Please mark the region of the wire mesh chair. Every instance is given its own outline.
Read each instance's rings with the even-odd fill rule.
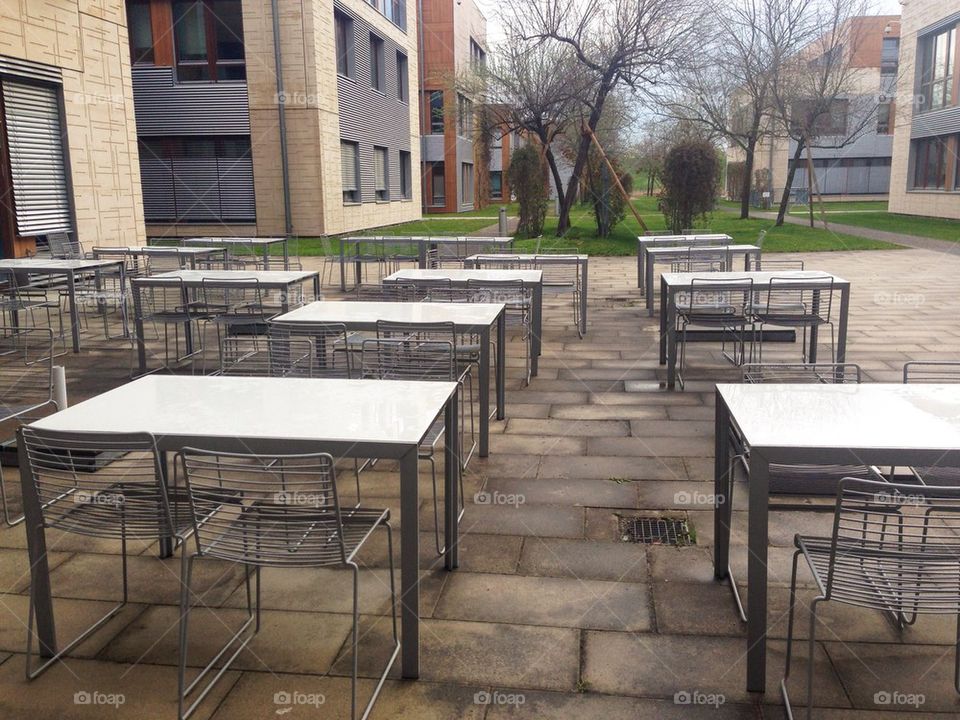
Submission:
[[[314,357],[314,345],[309,339],[278,336],[235,336],[222,338],[220,344],[220,366],[217,374],[227,376],[266,377],[313,377]]]
[[[562,246],[553,246],[548,245],[544,246],[538,247],[536,255],[559,255],[563,256],[568,255],[577,255],[581,251],[576,247],[570,246],[566,247]]]
[[[413,297],[413,301],[422,301],[428,297],[431,292],[438,288],[442,289],[452,287],[451,278],[417,278],[410,280],[405,280],[404,283],[412,287]]]
[[[683,375],[685,367],[688,328],[692,325],[719,328],[721,335],[721,350],[724,356],[735,365],[742,365],[745,360],[746,336],[748,327],[752,329],[752,322],[747,310],[752,297],[753,279],[728,279],[692,278],[688,298],[677,298],[677,321],[679,328],[679,363],[678,380],[682,389],[684,384]],[[733,343],[733,355],[726,351],[726,338],[729,333]]]
[[[904,364],[903,369],[903,383],[908,384],[928,383],[941,384],[949,384],[960,383],[960,362],[954,361],[911,361]],[[942,465],[934,466],[912,467],[908,470],[916,480],[922,484],[939,486],[948,485],[960,485],[960,467],[954,467]],[[895,476],[896,468],[891,468],[891,477]]]
[[[763,256],[758,256],[754,266],[757,271],[782,271],[786,270],[795,271],[803,271],[805,268],[803,259],[793,259],[777,258],[773,259]]]
[[[62,306],[59,299],[50,296],[47,285],[33,284],[29,274],[0,270],[0,316],[17,319],[17,326],[53,329],[55,317],[57,330],[56,336],[61,339],[65,338]],[[38,315],[45,316],[46,322],[37,322]],[[26,322],[20,322],[21,315]]]
[[[201,302],[192,299],[182,279],[156,279],[144,278],[133,284],[135,308],[142,318],[142,325],[152,325],[158,338],[163,327],[164,355],[164,367],[169,368],[203,353],[203,324],[211,319],[211,315]],[[174,354],[171,359],[169,335],[172,327],[174,336]],[[180,335],[182,329],[184,334],[184,352],[180,351]]]
[[[145,259],[146,267],[146,275],[155,275],[168,272],[172,272],[184,269],[187,263],[186,256],[174,251],[174,252],[147,255]],[[210,263],[215,261],[205,258],[202,262]],[[214,269],[211,267],[207,267],[203,269]]]
[[[681,273],[704,272],[721,272],[726,270],[729,254],[727,248],[722,248],[714,250],[707,246],[691,246],[679,257],[671,261],[671,272]]]
[[[807,334],[824,326],[829,326],[831,345],[831,363],[835,360],[834,324],[832,320],[832,307],[834,278],[828,275],[805,278],[771,277],[767,292],[760,291],[749,309],[758,327],[753,339],[759,350],[757,358],[762,363],[763,335],[764,325],[802,329],[802,360],[807,361]]]
[[[574,325],[581,340],[583,336],[580,319],[581,307],[581,293],[580,258],[576,255],[556,255],[538,255],[534,257],[533,266],[542,271],[542,282],[543,292],[556,294],[569,293],[572,298]]]
[[[813,577],[818,591],[810,606],[807,677],[806,718],[812,719],[814,658],[817,624],[817,610],[820,603],[833,601],[867,609],[878,610],[895,619],[898,628],[913,624],[921,614],[958,616],[958,629],[955,647],[954,687],[960,693],[960,487],[931,488],[847,478],[841,481],[837,495],[832,535],[828,537],[796,535],[791,584],[786,661],[781,690],[788,717],[794,717],[787,686],[791,668],[798,565],[802,556]]]
[[[61,433],[28,427],[20,428],[17,442],[22,443],[32,490],[36,494],[42,516],[43,527],[84,536],[120,540],[121,547],[122,600],[101,618],[37,667],[33,668],[34,648],[34,589],[37,579],[32,577],[28,629],[26,674],[29,679],[35,678],[100,628],[120,611],[128,601],[127,540],[168,538],[179,544],[183,532],[190,526],[189,505],[185,495],[175,487],[167,488],[159,454],[152,436],[141,433]],[[100,583],[100,577],[90,579]]]
[[[299,339],[308,341],[311,346],[310,376],[320,378],[335,378],[348,379],[354,376],[354,368],[359,362],[354,363],[351,352],[358,356],[364,335],[357,333],[348,333],[343,323],[310,323],[288,322],[271,319],[268,323],[268,335],[277,340],[285,339],[289,342]]]
[[[203,324],[212,323],[216,331],[218,348],[223,337],[242,335],[266,335],[268,318],[277,313],[265,308],[264,293],[257,278],[218,279],[202,278],[200,309],[207,314]]]
[[[261,568],[343,568],[352,571],[353,591],[351,718],[358,717],[359,597],[359,568],[357,554],[378,529],[386,530],[390,581],[393,640],[391,654],[360,717],[368,717],[399,651],[390,510],[358,507],[343,511],[338,497],[334,461],[330,454],[265,456],[219,453],[185,447],[177,456],[177,468],[182,470],[192,512],[194,549],[182,553],[181,573],[180,652],[178,668],[178,717],[183,720],[191,715],[261,628]],[[193,595],[192,584],[194,562],[201,558],[212,558],[242,565],[246,569],[247,617],[214,658],[188,683],[186,673],[189,656],[190,614],[203,597]],[[201,688],[201,683],[215,669],[215,673]]]
[[[708,228],[688,228],[680,230],[682,235],[690,235],[711,234],[714,232]]]
[[[474,256],[471,267],[477,269],[518,269],[532,267],[532,263],[528,261],[521,261],[520,255],[502,254],[486,254]],[[467,265],[466,259],[463,265]]]
[[[532,350],[532,322],[533,288],[521,280],[500,280],[496,281],[473,279],[467,279],[467,286],[473,293],[473,301],[484,303],[502,303],[505,307],[505,324],[520,328],[521,339],[525,345],[525,385],[529,385],[531,378],[530,358]]]
[[[74,298],[81,311],[80,318],[85,324],[90,311],[100,316],[103,324],[105,339],[128,338],[126,274],[115,268],[99,268],[94,270],[79,273],[75,279]],[[111,335],[109,327],[109,314],[112,308],[120,314],[122,330],[121,335]],[[69,291],[61,288],[59,292],[61,304],[69,302]]]
[[[48,233],[46,237],[48,249],[52,258],[59,259],[86,259],[88,256],[79,240],[66,232],[60,232],[56,233]]]
[[[453,343],[436,340],[421,342],[398,339],[369,339],[363,342],[361,377],[385,380],[452,381],[462,385],[461,376],[456,359]],[[446,550],[440,539],[441,526],[435,457],[437,446],[442,439],[446,442],[444,418],[441,414],[434,422],[421,442],[418,452],[418,458],[429,463],[432,483],[435,541],[437,554],[442,555]],[[460,504],[458,518],[462,518],[464,512],[463,475],[458,472],[460,487]],[[459,448],[462,444],[462,438],[451,441]],[[461,409],[460,425],[462,434],[464,409]]]
[[[372,284],[362,283],[355,286],[352,293],[343,299],[347,300],[377,302],[411,302],[417,300],[417,294],[415,286],[407,283],[390,282],[382,284]]]
[[[672,236],[675,234],[668,230],[645,230],[643,233],[643,237],[659,237]]]
[[[127,280],[141,276],[146,274],[147,267],[140,254],[130,249],[113,247],[93,247],[92,254],[94,258],[107,260],[120,261],[124,263],[125,276]]]
[[[0,327],[0,427],[19,426],[42,411],[48,409],[59,410],[54,395],[53,370],[53,351],[54,337],[50,328],[22,328]],[[3,506],[4,521],[10,527],[20,524],[24,519],[23,515],[14,516],[7,491],[2,464],[0,462],[0,500]],[[12,439],[14,432],[4,439]]]

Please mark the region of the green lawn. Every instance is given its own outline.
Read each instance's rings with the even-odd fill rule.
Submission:
[[[831,216],[832,222],[903,234],[932,238],[960,243],[960,220],[956,220],[882,212],[859,212],[841,215],[837,214]]]
[[[828,214],[839,214],[869,212],[887,212],[887,201],[826,201],[823,203],[824,211]],[[803,216],[809,212],[809,206],[792,206],[789,211],[792,215],[798,214]],[[820,212],[820,203],[814,202],[814,213],[816,217]]]

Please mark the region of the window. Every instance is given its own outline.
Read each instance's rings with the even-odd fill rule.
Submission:
[[[948,137],[936,137],[915,141],[914,148],[915,152],[914,161],[914,187],[918,189],[945,189]]]
[[[881,62],[881,75],[896,75],[898,68],[899,50],[900,40],[898,37],[886,37],[882,39]]]
[[[458,127],[458,134],[462,137],[471,137],[473,130],[473,103],[469,99],[462,95],[458,95],[458,113],[457,117]]]
[[[371,87],[381,92],[385,90],[384,44],[383,39],[371,33],[369,39],[371,82]]]
[[[444,94],[442,90],[435,90],[430,92],[429,100],[430,134],[444,134]]]
[[[471,64],[474,70],[477,71],[484,69],[486,62],[486,53],[478,43],[471,38],[470,41],[470,54]]]
[[[404,151],[399,151],[399,176],[401,197],[405,199],[412,199],[412,171],[411,156],[410,152]]]
[[[491,199],[503,199],[503,188],[502,181],[503,175],[502,171],[490,171],[490,195]]]
[[[500,130],[496,129],[491,132],[491,144],[490,146],[492,150],[502,149],[503,145],[503,134]]]
[[[883,102],[878,105],[877,130],[877,134],[884,135],[890,134],[892,131],[892,122],[891,103],[887,102]]]
[[[952,90],[954,69],[954,58],[956,51],[956,28],[951,28],[940,33],[923,38],[919,44],[919,51],[921,68],[920,79],[920,95],[921,111],[933,110],[953,104]]]
[[[474,183],[473,164],[469,163],[461,163],[461,204],[468,205],[473,204],[474,200]]]
[[[442,206],[446,206],[445,189],[445,167],[443,162],[433,162],[430,167],[431,206]]]
[[[241,6],[240,0],[173,0],[174,37],[178,80],[182,82],[200,81],[204,82],[241,81],[246,79]]]
[[[402,102],[408,102],[409,96],[409,88],[408,61],[407,56],[403,53],[397,50],[396,55],[397,85],[397,91],[398,99]]]
[[[376,197],[377,201],[389,201],[389,173],[388,152],[387,148],[374,146],[374,165],[375,187]]]
[[[359,203],[361,198],[360,194],[359,169],[359,149],[357,143],[345,141],[341,141],[341,172],[343,199],[343,203]]]
[[[128,23],[128,30],[131,54],[131,62],[136,63],[154,63],[153,38],[150,9],[150,0],[133,0],[127,3]]]
[[[831,102],[829,109],[825,110],[814,101],[799,101],[794,103],[792,107],[792,114],[795,125],[801,128],[808,126],[811,133],[815,136],[841,136],[847,134],[847,124],[849,101],[845,99],[838,99]]]
[[[335,24],[335,35],[337,70],[338,74],[347,77],[352,77],[355,64],[353,56],[353,21],[343,13],[334,12]]]

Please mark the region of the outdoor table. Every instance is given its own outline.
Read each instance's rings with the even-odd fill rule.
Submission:
[[[231,248],[242,247],[250,248],[257,258],[256,249],[263,249],[263,269],[269,271],[271,267],[270,247],[277,244],[282,245],[283,269],[289,271],[289,238],[285,237],[194,237],[181,239],[182,245],[210,245],[223,248],[226,252],[226,260],[231,259]]]
[[[837,326],[836,363],[844,363],[845,359],[850,293],[850,282],[832,274],[816,271],[754,271],[750,272],[668,273],[661,274],[660,333],[660,365],[667,364],[667,388],[675,388],[677,354],[676,301],[679,292],[691,292],[693,279],[700,281],[753,280],[753,290],[762,292],[769,289],[771,278],[799,280],[832,279],[834,289],[840,292],[840,306]],[[815,325],[810,331],[810,363],[817,362],[818,332]]]
[[[146,371],[146,351],[144,337],[142,291],[146,288],[182,282],[185,291],[195,290],[204,287],[215,287],[218,280],[231,284],[244,280],[255,281],[263,291],[279,291],[281,312],[288,312],[294,288],[312,279],[314,298],[321,297],[319,271],[240,271],[217,270],[178,270],[146,277],[135,278],[130,282],[133,298],[138,364],[141,373]],[[188,352],[192,351],[192,336],[189,324],[185,328],[185,342]],[[184,297],[184,304],[189,303],[190,297]]]
[[[731,508],[727,500],[730,450],[729,433],[731,423],[736,425],[750,450],[748,520],[747,691],[764,693],[766,669],[768,513],[769,465],[774,464],[821,464],[895,466],[960,466],[960,386],[953,384],[870,384],[720,384],[716,385],[714,556],[715,578],[727,577],[730,541]]]
[[[656,236],[639,236],[637,246],[637,286],[640,290],[642,296],[646,291],[645,279],[646,275],[646,261],[645,248],[660,247],[727,245],[732,242],[732,237],[727,234],[716,234],[684,235]]]
[[[580,330],[582,335],[587,333],[587,318],[588,268],[589,256],[584,254],[557,255],[517,254],[510,253],[508,257],[517,259],[522,263],[535,263],[539,258],[549,262],[549,258],[576,258],[578,265],[578,271],[580,278]],[[476,254],[464,259],[464,267],[468,269],[475,268],[484,255]]]
[[[419,521],[418,448],[436,419],[444,414],[446,438],[458,436],[458,383],[335,379],[157,376],[141,378],[35,422],[32,427],[62,432],[151,433],[162,456],[160,466],[166,483],[170,483],[167,455],[189,446],[228,452],[271,454],[329,453],[336,458],[381,458],[400,461],[402,673],[407,679],[419,676]],[[38,495],[29,473],[26,455],[20,442],[20,465],[37,633],[43,653],[49,657],[57,646],[44,532]],[[456,455],[456,443],[444,443],[444,494],[446,569],[453,570],[458,564],[459,461]],[[162,555],[172,554],[172,540],[161,538]]]
[[[346,266],[353,261],[355,268],[355,285],[361,284],[363,262],[361,258],[360,245],[365,244],[379,244],[383,245],[416,246],[417,262],[420,269],[429,269],[428,252],[442,245],[466,245],[470,244],[487,245],[497,248],[513,248],[513,237],[442,237],[410,236],[378,236],[376,237],[339,237],[339,246],[341,291],[346,292],[347,288],[346,277]],[[353,253],[348,255],[346,249],[348,245],[353,245]],[[461,254],[465,257],[467,253],[458,253],[458,259]]]
[[[81,259],[21,258],[0,260],[0,271],[10,271],[17,274],[22,273],[42,275],[50,277],[60,276],[65,277],[71,326],[72,346],[75,353],[80,353],[80,325],[79,310],[76,297],[76,281],[79,276],[94,274],[97,291],[102,290],[102,276],[105,272],[118,274],[120,288],[126,288],[124,261],[120,260]],[[125,311],[123,315],[124,334],[128,333]],[[101,308],[106,324],[106,306],[101,302]],[[16,325],[16,314],[14,310],[12,320]]]
[[[479,369],[480,422],[479,456],[488,457],[490,408],[490,361],[491,331],[496,324],[496,344],[497,356],[495,365],[496,415],[498,420],[505,418],[505,316],[503,304],[471,303],[337,302],[320,301],[311,303],[275,318],[275,322],[312,324],[321,323],[343,324],[347,330],[375,332],[379,320],[406,323],[429,323],[452,322],[457,333],[479,334],[480,338]]]
[[[226,257],[225,249],[219,248],[172,246],[129,246],[94,248],[93,255],[98,258],[100,252],[118,253],[129,256],[165,256],[174,255],[181,259],[189,265],[189,269],[196,269],[198,259],[207,259],[217,256]]]
[[[520,280],[527,286],[533,286],[532,328],[533,336],[531,344],[531,376],[538,376],[538,359],[541,353],[542,321],[542,299],[543,291],[541,270],[481,270],[459,269],[410,269],[398,271],[385,278],[383,282],[400,282],[416,284],[418,280],[436,280],[449,279],[452,287],[467,287],[469,279],[478,282],[490,281],[495,282]]]
[[[725,252],[726,268],[732,269],[734,255],[742,255],[744,262],[744,271],[750,271],[754,265],[758,265],[762,251],[760,247],[753,245],[727,245],[663,246],[644,246],[640,252],[647,257],[644,262],[646,277],[644,286],[651,289],[646,292],[646,305],[649,315],[654,316],[654,286],[655,264],[660,263],[672,263],[688,259],[695,260],[710,256],[719,251]]]

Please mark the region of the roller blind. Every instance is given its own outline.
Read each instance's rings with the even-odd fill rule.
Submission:
[[[3,80],[2,84],[9,155],[16,212],[17,231],[20,236],[27,237],[72,230],[69,195],[66,175],[58,91],[55,87],[35,85]]]
[[[357,148],[356,144],[347,142],[341,142],[341,170],[343,191],[347,192],[358,190],[357,175]]]
[[[375,189],[379,192],[384,192],[387,188],[387,152],[385,148],[378,147],[374,149],[375,171],[375,179],[376,185]]]

